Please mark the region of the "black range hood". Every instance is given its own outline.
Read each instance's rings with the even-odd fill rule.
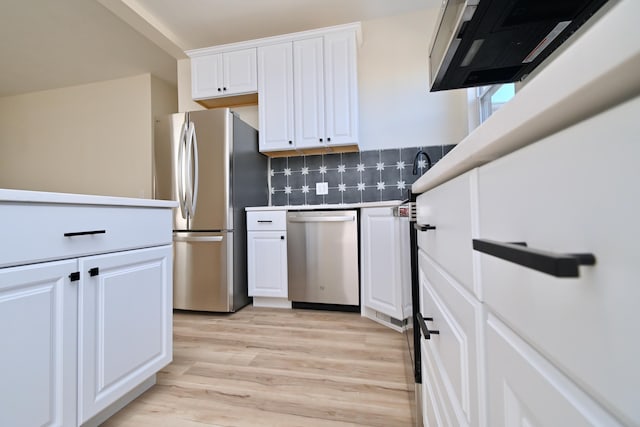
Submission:
[[[431,91],[436,91],[514,82],[523,79],[594,14],[607,0],[444,0],[429,55]]]

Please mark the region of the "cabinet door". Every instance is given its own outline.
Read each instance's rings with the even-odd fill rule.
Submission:
[[[36,264],[20,267],[0,269],[0,340],[2,347],[0,354],[0,426],[67,426],[76,425],[75,408],[76,366],[77,282],[70,282],[69,274],[76,271],[77,260]]]
[[[79,319],[78,323],[79,351],[78,404],[79,422],[83,423],[151,376],[172,360],[172,245],[122,252],[84,258],[78,264],[83,277],[79,295]]]
[[[288,298],[287,265],[287,254],[286,231],[261,231],[259,232],[248,232],[248,241],[247,243],[248,253],[247,259],[248,271],[249,296],[274,297]]]
[[[487,394],[489,402],[489,426],[494,427],[528,427],[585,426],[620,427],[620,423],[591,399],[570,380],[563,375],[552,365],[519,337],[496,317],[489,315],[487,322],[487,373],[488,385]]]
[[[258,48],[258,62],[259,130],[259,147],[260,151],[286,150],[295,148],[294,139],[293,54],[293,47],[292,42]]]
[[[325,132],[324,109],[324,80],[323,39],[321,37],[293,42],[294,83],[295,113],[295,143],[297,148],[306,148],[324,146],[326,141]]]
[[[324,37],[324,66],[326,138],[328,145],[358,144],[358,103],[356,43],[355,32],[329,34]]]
[[[361,210],[362,268],[363,297],[365,306],[397,319],[403,319],[402,282],[403,277],[400,241],[400,223],[399,218],[394,217],[391,208],[368,208]]]
[[[211,98],[222,95],[222,85],[223,61],[222,54],[218,54],[191,58],[192,84],[192,96],[195,100]]]
[[[229,52],[222,53],[223,67],[223,84],[222,91],[223,95],[231,95],[256,92],[257,86],[256,49],[252,48]]]
[[[636,98],[481,167],[478,174],[479,228],[481,238],[504,242],[526,242],[530,248],[561,254],[574,253],[594,253],[596,265],[579,267],[580,278],[559,278],[479,252],[482,287],[487,305],[522,337],[627,424],[640,426],[640,406],[636,397],[640,384],[640,341],[632,338],[639,333],[635,317],[640,299],[638,249],[640,202],[637,187],[640,177],[637,161],[640,156],[638,112],[640,108],[640,98]],[[604,140],[608,149],[602,150]]]

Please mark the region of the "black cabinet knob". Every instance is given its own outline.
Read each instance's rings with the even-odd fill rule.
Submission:
[[[330,136],[328,139],[327,137],[327,142],[330,142],[331,140]]]
[[[292,144],[292,141],[290,139],[289,144]]]
[[[223,91],[226,91],[228,89],[225,87],[223,87]]]
[[[319,141],[322,142],[323,142],[323,138],[320,138]]]
[[[281,240],[284,240],[285,238],[285,236],[281,236]]]
[[[217,91],[220,92],[222,91],[221,88],[217,88]]]

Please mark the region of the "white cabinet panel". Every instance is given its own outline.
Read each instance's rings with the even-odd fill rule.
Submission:
[[[222,53],[223,75],[223,95],[230,95],[257,92],[257,78],[256,49],[254,48]]]
[[[258,48],[258,85],[259,101],[258,105],[259,113],[259,145],[260,151],[266,151],[289,150],[294,148],[294,123],[293,46],[291,42],[278,44]]]
[[[485,414],[484,384],[482,380],[483,352],[482,328],[484,311],[481,303],[437,265],[424,251],[419,250],[420,311],[423,316],[434,320],[426,322],[428,328],[439,331],[439,335],[432,335],[430,340],[424,342],[428,355],[441,377],[457,424],[462,425],[484,426]]]
[[[629,425],[640,425],[640,406],[636,395],[640,385],[640,370],[636,367],[640,356],[640,341],[633,339],[638,333],[635,317],[640,299],[638,251],[637,244],[640,237],[640,198],[636,196],[640,173],[636,160],[640,158],[640,123],[637,112],[640,108],[640,99],[635,99],[479,168],[479,222],[481,238],[505,242],[526,242],[532,248],[559,253],[594,253],[596,265],[579,267],[579,278],[558,278],[485,254],[480,254],[482,287],[487,304],[510,326],[588,392]]]
[[[191,59],[192,81],[192,98],[198,100],[257,92],[256,48],[249,48],[240,50],[214,54],[196,56]]]
[[[294,84],[295,124],[295,142],[296,148],[305,148],[322,146],[326,141],[324,110],[325,101],[324,88],[324,72],[323,39],[321,37],[293,42]]]
[[[417,219],[419,224],[436,226],[435,230],[430,230],[418,233],[418,245],[460,283],[473,292],[481,299],[481,294],[479,286],[474,279],[472,236],[476,236],[476,230],[474,216],[476,211],[477,191],[477,171],[473,170],[427,192],[417,197]]]
[[[246,216],[247,222],[247,230],[252,231],[274,231],[272,230],[282,231],[286,230],[286,210],[279,210],[277,211],[261,211],[247,212]]]
[[[553,366],[493,315],[489,315],[487,323],[487,349],[489,412],[489,426],[494,427],[555,427],[559,425],[576,427],[589,426],[615,427],[621,425],[592,400],[571,381],[565,377]]]
[[[404,308],[405,304],[403,297],[406,293],[405,288],[410,288],[410,278],[403,269],[407,264],[403,262],[401,242],[408,243],[405,238],[402,242],[400,238],[404,230],[408,235],[408,225],[393,215],[392,208],[385,207],[383,208],[369,208],[361,209],[361,268],[363,299],[364,305],[393,318],[400,320],[404,319]],[[403,281],[408,278],[409,282]],[[406,225],[403,230],[402,225]]]
[[[288,294],[287,265],[287,245],[285,235],[286,231],[257,231],[255,232],[248,232],[248,254],[247,261],[249,272],[248,270],[249,296],[275,297],[286,298]]]
[[[2,347],[0,354],[0,426],[57,426],[61,427],[75,425],[76,356],[77,282],[70,282],[69,274],[76,271],[77,260],[68,260],[12,268],[0,269],[0,340]]]
[[[152,375],[171,361],[172,356],[171,341],[172,328],[171,317],[172,246],[161,247],[82,258],[79,264],[82,273],[98,269],[95,275],[86,277],[80,289],[79,328],[79,364],[80,368],[78,397],[80,422],[86,421]]]
[[[358,96],[356,38],[354,32],[327,34],[324,38],[325,114],[326,140],[328,145],[345,145],[358,143]]]
[[[213,55],[197,57],[191,60],[192,78],[192,95],[193,99],[205,99],[222,95],[222,76],[223,72],[222,55],[218,55]]]
[[[261,211],[247,212],[247,258],[249,295],[257,297],[288,298],[288,290],[287,250],[286,229],[286,210],[280,211]]]
[[[171,230],[172,226],[171,211],[167,209],[151,209],[139,207],[97,206],[80,206],[68,204],[2,204],[2,223],[12,225],[2,228],[2,240],[13,243],[0,245],[0,267],[75,257],[102,252],[108,252],[171,243],[172,239]],[[69,233],[88,233],[76,235],[64,236]]]

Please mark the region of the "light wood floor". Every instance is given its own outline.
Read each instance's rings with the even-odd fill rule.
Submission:
[[[175,427],[232,426],[315,426],[371,426],[390,427],[415,425],[411,368],[404,335],[390,330],[357,314],[307,310],[285,310],[258,308],[249,306],[234,314],[224,315],[176,312],[174,318],[174,361],[157,375],[159,383],[110,419],[102,426],[168,426]]]

